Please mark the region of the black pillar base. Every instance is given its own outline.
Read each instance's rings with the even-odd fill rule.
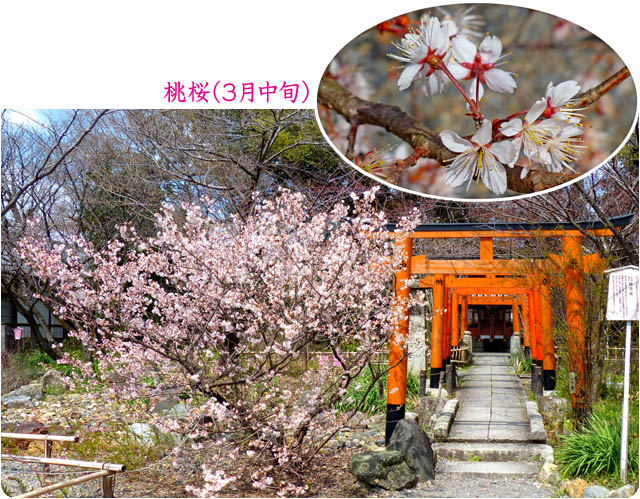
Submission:
[[[556,386],[556,370],[543,370],[543,386],[545,391],[555,390]]]
[[[405,404],[401,405],[387,404],[386,422],[385,433],[385,446],[389,444],[390,439],[396,426],[397,422],[405,418]]]
[[[531,354],[531,352],[530,347],[526,346],[524,348],[524,352],[525,356],[530,356]]]
[[[433,367],[431,368],[430,381],[430,388],[434,388],[436,389],[439,387],[440,373],[443,369],[441,368],[437,368]]]

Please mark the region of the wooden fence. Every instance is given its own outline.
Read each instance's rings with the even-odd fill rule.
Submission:
[[[101,479],[103,497],[108,498],[114,497],[115,477],[117,473],[125,471],[125,466],[120,464],[51,458],[53,442],[59,442],[63,443],[78,442],[78,436],[47,435],[35,434],[7,433],[2,432],[0,437],[8,439],[23,441],[42,441],[44,445],[44,457],[1,454],[2,459],[26,463],[43,464],[42,470],[43,474],[49,473],[51,465],[66,466],[89,470],[99,470],[94,472],[75,478],[30,491],[17,496],[22,498],[35,497],[68,487],[96,479]]]

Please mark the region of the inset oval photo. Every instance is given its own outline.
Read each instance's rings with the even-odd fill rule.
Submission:
[[[318,91],[318,117],[325,134],[335,148],[359,170],[384,183],[419,194],[461,200],[505,198],[543,192],[576,180],[611,158],[627,139],[636,115],[636,89],[626,65],[610,47],[597,36],[568,21],[539,11],[502,5],[472,4],[437,7],[407,13],[381,22],[349,42],[327,66]]]

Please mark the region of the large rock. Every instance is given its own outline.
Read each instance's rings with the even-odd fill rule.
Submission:
[[[42,388],[44,392],[49,393],[61,393],[69,390],[69,386],[60,372],[53,369],[50,369],[42,376],[41,381]]]
[[[140,440],[147,445],[151,445],[156,444],[158,440],[156,430],[154,430],[154,427],[146,423],[138,423],[129,424],[129,430]]]
[[[41,384],[37,383],[33,383],[21,387],[13,391],[2,397],[1,402],[7,407],[19,407],[29,405],[33,405],[33,401],[39,401],[43,399],[43,389]]]
[[[582,495],[583,498],[605,498],[611,491],[605,487],[597,485],[588,486],[584,491]]]
[[[416,475],[420,481],[426,481],[435,478],[435,470],[436,460],[429,437],[415,422],[406,419],[398,422],[394,430],[386,450],[396,450],[402,453],[407,463]]]
[[[415,474],[408,465],[402,453],[398,451],[387,451],[371,452],[354,455],[351,462],[350,471],[360,482],[368,486],[380,487],[389,490],[400,490],[415,486],[417,482],[417,478]]]
[[[432,433],[436,421],[438,416],[445,406],[446,400],[447,399],[435,397],[421,397],[416,405],[415,410],[418,416],[417,421],[423,430],[428,433]]]
[[[32,399],[25,395],[20,395],[16,396],[8,396],[2,397],[2,404],[7,408],[16,408],[30,406],[34,405]]]
[[[584,479],[578,478],[577,479],[568,481],[564,484],[568,494],[572,498],[580,498],[588,485]]]
[[[605,497],[610,498],[628,498],[633,496],[637,489],[632,485],[626,485],[618,489],[612,491]]]

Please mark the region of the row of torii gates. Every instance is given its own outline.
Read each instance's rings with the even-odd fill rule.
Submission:
[[[568,329],[569,370],[573,379],[571,397],[573,410],[580,417],[587,413],[590,384],[586,369],[584,273],[603,273],[608,263],[596,254],[583,255],[582,238],[587,233],[600,237],[614,236],[610,227],[624,226],[631,222],[632,214],[609,219],[606,224],[600,221],[527,224],[505,223],[422,224],[405,238],[396,240],[396,248],[403,257],[402,269],[396,272],[394,288],[396,297],[394,306],[402,319],[399,323],[390,344],[386,426],[385,438],[388,443],[397,422],[405,417],[409,321],[408,301],[411,289],[412,276],[419,275],[419,287],[433,289],[433,305],[429,386],[438,388],[441,373],[450,362],[451,348],[459,345],[467,325],[469,304],[512,305],[514,332],[522,333],[525,347],[529,347],[533,363],[542,367],[544,390],[554,390],[556,383],[556,366],[550,286],[560,284],[564,287],[565,312]],[[497,238],[550,238],[561,238],[562,254],[549,254],[546,258],[526,259],[494,259],[493,240]],[[428,259],[426,255],[412,255],[415,239],[480,239],[480,258],[464,260]],[[390,224],[387,229],[393,231],[396,225]],[[520,316],[522,320],[524,331],[520,331]]]

